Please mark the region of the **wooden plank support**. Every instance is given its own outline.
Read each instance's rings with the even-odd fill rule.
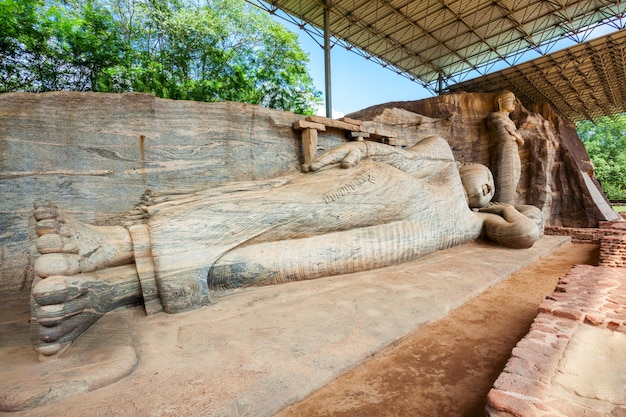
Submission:
[[[360,127],[360,130],[364,130],[363,129],[364,124],[363,121],[346,117],[343,117],[339,119],[339,120],[347,123],[356,125]]]
[[[303,129],[301,134],[302,136],[302,141],[304,160],[304,164],[310,164],[316,158],[318,137],[318,129]]]
[[[314,129],[320,131],[325,131],[327,127],[323,124],[317,123],[311,121],[303,120],[298,120],[293,123],[292,128],[295,130]]]
[[[316,157],[318,137],[318,131],[326,131],[326,125],[307,120],[299,120],[293,123],[292,128],[295,130],[301,130],[301,137],[303,149],[304,163],[306,165],[310,164]]]

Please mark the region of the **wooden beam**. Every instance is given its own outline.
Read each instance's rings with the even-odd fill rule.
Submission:
[[[302,129],[302,141],[304,160],[304,164],[310,164],[316,158],[318,137],[317,129]]]

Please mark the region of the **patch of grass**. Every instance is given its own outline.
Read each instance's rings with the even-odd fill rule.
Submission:
[[[626,212],[626,205],[613,205],[613,209],[617,212],[619,213]]]

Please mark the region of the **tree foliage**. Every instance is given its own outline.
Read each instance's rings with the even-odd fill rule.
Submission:
[[[626,199],[626,113],[609,117],[600,118],[594,122],[584,121],[577,123],[577,131],[587,150],[594,165],[596,178],[601,182],[604,191],[609,199]]]
[[[0,70],[0,92],[17,91],[39,92],[61,90],[115,92],[148,92],[164,98],[215,101],[231,100],[250,103],[307,114],[311,113],[320,101],[320,93],[315,90],[306,66],[308,58],[297,43],[297,37],[267,15],[237,0],[0,0],[0,52],[2,59]]]

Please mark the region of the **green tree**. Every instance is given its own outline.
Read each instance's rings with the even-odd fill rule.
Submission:
[[[111,14],[107,9],[89,0],[85,1],[48,2],[41,0],[0,0],[0,52],[3,64],[0,68],[0,92],[9,91],[23,91],[38,92],[64,90],[87,91],[100,91],[101,77],[108,77],[104,70],[119,65],[123,62],[125,44],[120,38]]]
[[[604,191],[609,199],[626,199],[626,114],[621,114],[608,117],[603,117],[593,121],[582,121],[577,123],[577,131],[587,150],[594,165],[596,178],[601,182]]]
[[[310,115],[320,102],[320,92],[316,91],[306,67],[308,57],[297,44],[297,37],[264,13],[238,0],[91,0],[0,0],[0,16],[18,16],[7,24],[8,29],[0,39],[2,59],[13,64],[0,69],[0,91],[34,91],[67,90],[121,92],[129,91],[148,92],[166,98],[205,101],[241,101]]]
[[[44,1],[34,0],[0,0],[0,92],[9,91],[31,91],[38,82],[36,74],[41,69],[42,57],[48,54],[47,42],[49,37],[46,33],[46,27],[41,27],[39,17]]]

